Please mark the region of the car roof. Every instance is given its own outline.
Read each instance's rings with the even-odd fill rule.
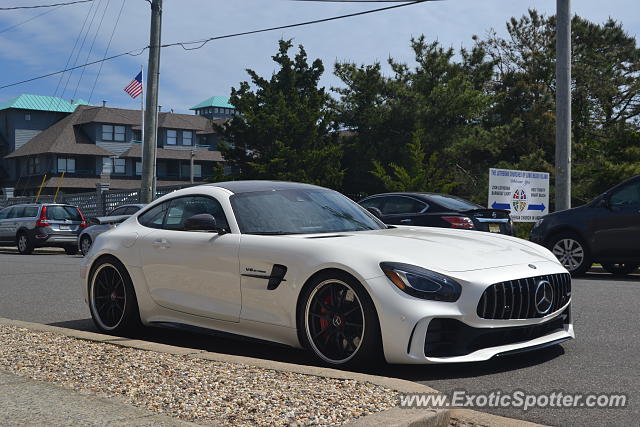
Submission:
[[[204,185],[223,188],[235,194],[264,191],[277,190],[309,189],[325,189],[325,188],[309,184],[280,181],[273,181],[252,180],[248,181],[233,181],[214,183]]]

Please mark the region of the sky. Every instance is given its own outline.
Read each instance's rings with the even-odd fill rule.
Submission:
[[[268,78],[275,69],[271,56],[276,53],[278,39],[293,39],[295,45],[303,44],[310,59],[321,58],[326,68],[321,84],[329,89],[341,84],[332,72],[335,61],[351,61],[359,64],[384,63],[390,56],[399,61],[411,63],[410,38],[423,34],[430,40],[437,40],[444,46],[458,48],[471,46],[474,33],[483,37],[491,28],[504,35],[506,22],[512,17],[520,17],[532,8],[546,14],[555,14],[556,0],[444,0],[413,5],[392,10],[325,23],[210,42],[201,49],[190,51],[177,47],[162,49],[161,59],[159,103],[164,111],[188,112],[190,107],[213,95],[229,96],[231,88],[248,79],[245,69],[249,68]],[[0,86],[62,70],[67,62],[81,64],[103,58],[120,9],[124,1],[124,8],[108,52],[108,56],[141,48],[149,44],[150,5],[146,0],[95,0],[90,2],[51,9],[35,9],[0,12]],[[383,7],[394,3],[321,3],[284,0],[164,0],[162,43],[198,40],[204,38],[324,18]],[[147,51],[138,56],[126,56],[105,62],[97,80],[99,65],[55,76],[0,90],[0,103],[23,93],[61,96],[67,100],[81,98],[97,105],[107,100],[107,105],[124,108],[140,108],[140,101],[129,98],[123,89],[147,62]],[[573,0],[572,12],[599,24],[611,18],[621,22],[628,33],[637,37],[640,32],[640,2],[636,0]],[[0,7],[35,5],[60,2],[51,0],[0,0]],[[85,31],[80,32],[87,17]]]

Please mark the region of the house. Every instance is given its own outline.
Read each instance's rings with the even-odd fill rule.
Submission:
[[[190,108],[197,115],[211,119],[222,119],[224,118],[229,119],[238,113],[235,107],[229,103],[229,98],[221,96],[213,96]]]
[[[23,94],[0,104],[0,182],[6,184],[14,174],[10,173],[10,162],[4,159],[5,156],[19,149],[37,135],[73,112],[77,106],[87,104],[81,100],[71,103],[57,97]]]
[[[28,142],[18,145],[5,156],[7,176],[4,182],[15,188],[16,195],[35,195],[43,182],[43,194],[53,194],[58,188],[67,194],[95,190],[97,184],[108,181],[111,189],[135,189],[140,187],[142,144],[141,111],[97,106],[77,105],[61,119],[51,120],[52,124],[32,137]],[[222,124],[226,119],[211,120],[202,115],[188,115],[160,112],[158,119],[157,186],[166,186],[190,183],[192,158],[194,181],[201,181],[215,174],[215,164],[224,160],[216,148],[219,140],[214,128],[214,123]]]

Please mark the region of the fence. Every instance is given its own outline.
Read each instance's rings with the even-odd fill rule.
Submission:
[[[109,190],[99,184],[96,189],[96,191],[85,193],[62,195],[57,198],[57,203],[65,203],[79,207],[86,217],[90,217],[103,216],[120,205],[140,202],[140,190]],[[35,203],[36,196],[30,196],[26,197],[16,197],[0,200],[0,209],[16,204],[31,203]],[[187,184],[178,186],[162,187],[157,188],[156,193],[156,198],[167,194],[178,189],[190,187],[196,184]],[[49,203],[53,202],[53,196],[47,195],[39,198],[37,203]]]

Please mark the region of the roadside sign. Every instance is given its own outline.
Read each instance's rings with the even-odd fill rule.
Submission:
[[[549,213],[549,173],[500,169],[491,168],[489,174],[488,208],[509,210],[513,222],[535,222],[542,216]]]

